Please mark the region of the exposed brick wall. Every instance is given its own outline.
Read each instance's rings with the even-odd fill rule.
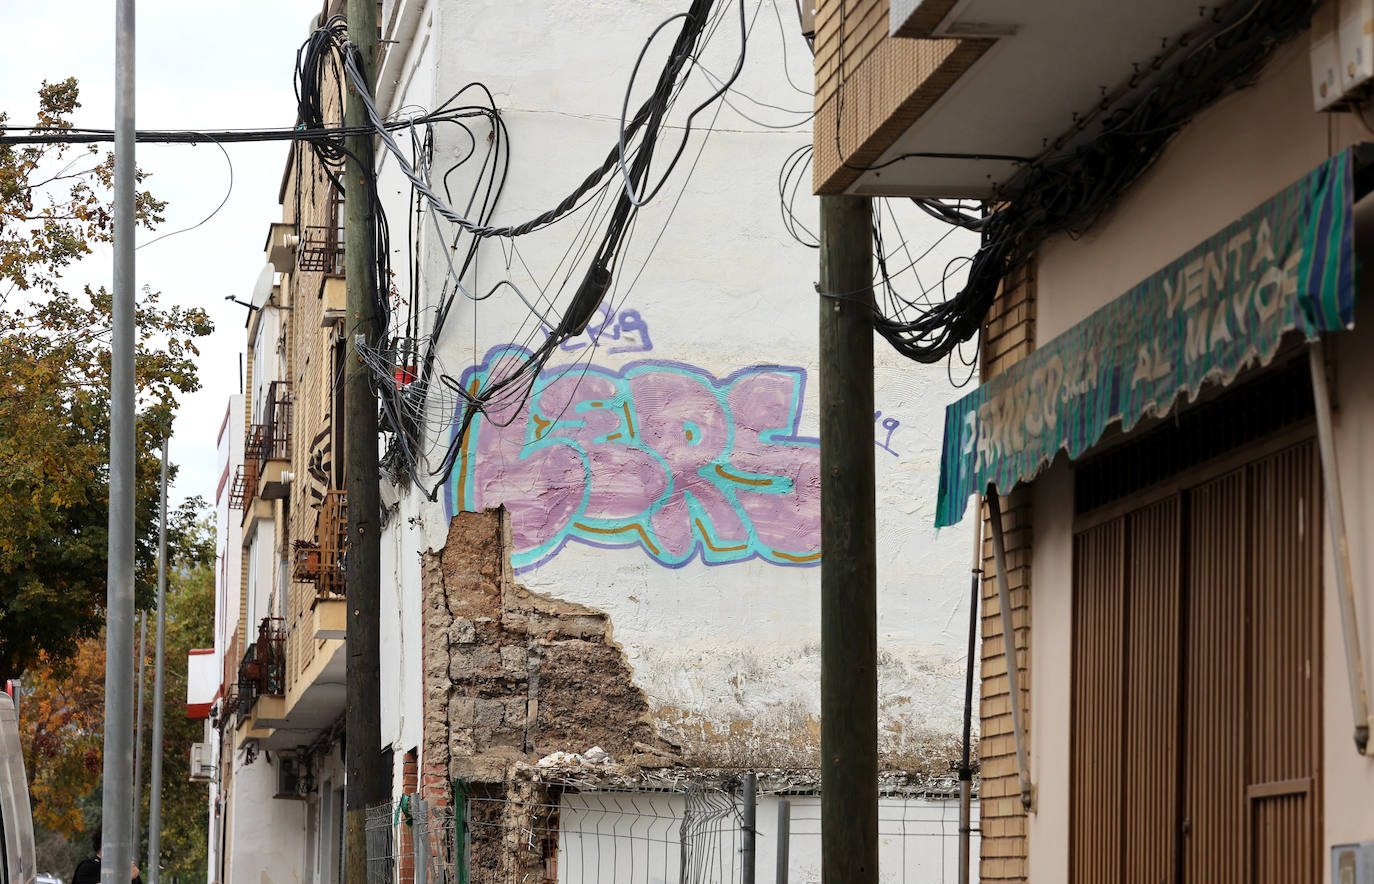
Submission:
[[[443,551],[427,556],[423,568],[423,601],[425,708],[423,763],[427,776],[440,771],[431,765],[446,759],[448,776],[475,782],[503,782],[512,763],[535,760],[554,751],[580,752],[597,744],[620,760],[670,749],[657,738],[643,693],[635,686],[622,652],[609,641],[610,625],[604,612],[530,591],[513,582],[509,564],[509,523],[504,509],[478,513],[461,512],[453,518]]]
[[[610,640],[610,624],[604,612],[530,591],[514,582],[509,563],[510,526],[504,509],[480,513],[462,512],[452,518],[443,550],[427,555],[422,562],[423,736],[420,761],[422,797],[436,805],[447,804],[452,780],[462,780],[471,798],[473,879],[510,883],[542,880],[543,846],[537,839],[500,837],[500,833],[544,830],[550,825],[552,797],[546,786],[531,781],[529,764],[555,751],[578,753],[598,745],[623,764],[641,767],[664,766],[674,750],[656,735],[645,696],[634,684],[622,652]]]
[[[979,744],[981,857],[980,874],[981,881],[1026,881],[1028,856],[1026,812],[1021,804],[1007,671],[1006,642],[1002,627],[995,560],[988,525],[984,520],[983,542],[981,739]],[[1031,534],[1029,493],[1024,487],[1001,499],[1008,583],[1011,591],[1015,655],[1022,691],[1029,753],[1031,728],[1029,685]],[[988,381],[1034,351],[1035,286],[1033,264],[1005,280],[982,329],[982,380]]]
[[[398,884],[413,884],[415,877],[414,846],[412,826],[398,826],[396,872]],[[418,765],[416,749],[407,751],[402,762],[401,780],[399,794],[405,796],[416,795],[418,783]]]

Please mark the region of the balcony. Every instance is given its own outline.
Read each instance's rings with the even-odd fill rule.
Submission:
[[[269,261],[278,273],[292,273],[296,267],[296,253],[299,241],[295,234],[295,224],[279,222],[270,224],[269,232],[265,245],[265,250]]]
[[[297,253],[297,265],[298,269],[322,273],[317,297],[321,300],[320,326],[326,327],[344,319],[346,312],[345,257],[345,242],[343,222],[343,196],[331,186],[327,202],[327,217],[329,224],[306,226]]]
[[[260,622],[257,640],[248,646],[239,667],[239,684],[241,693],[248,694],[253,698],[268,695],[285,695],[285,638],[281,618],[267,617]]]
[[[286,381],[275,381],[270,384],[264,417],[266,421],[251,428],[245,444],[245,460],[254,459],[258,467],[257,494],[266,500],[284,499],[289,492],[289,463],[291,455],[292,425],[292,397],[290,383]]]
[[[292,412],[292,399],[289,381],[275,381],[270,384],[264,411],[265,422],[252,425],[245,434],[244,461],[236,471],[230,493],[230,508],[243,510],[242,529],[243,541],[246,546],[253,536],[253,529],[257,521],[273,519],[272,500],[285,498],[289,492]]]
[[[256,461],[246,461],[237,467],[232,481],[229,502],[229,507],[233,509],[244,510],[251,504],[257,493],[258,467]]]
[[[327,276],[344,276],[344,238],[342,228],[336,225],[307,225],[296,255],[296,267],[302,271],[322,272]]]
[[[235,712],[239,729],[247,731],[250,737],[258,738],[271,729],[285,723],[286,666],[285,635],[281,618],[267,617],[260,622],[257,639],[247,647],[238,668],[238,680],[225,707]]]
[[[344,594],[344,573],[343,569],[347,527],[347,507],[345,491],[331,490],[326,493],[318,512],[314,540],[297,540],[293,542],[293,582],[313,584],[320,599],[341,598]]]
[[[880,196],[927,196],[990,199],[1016,195],[1019,171],[1034,157],[1069,152],[1102,129],[1104,112],[1113,101],[1168,76],[1189,52],[1178,50],[1198,41],[1194,30],[1211,26],[1211,7],[1175,0],[1107,5],[1081,0],[1022,3],[998,0],[818,0],[816,18],[815,184],[817,192]]]

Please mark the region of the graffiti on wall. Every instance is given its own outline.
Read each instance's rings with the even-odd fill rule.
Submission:
[[[527,401],[492,409],[472,422],[449,485],[449,512],[506,505],[511,515],[516,570],[526,570],[548,561],[571,542],[610,548],[638,548],[665,567],[680,567],[696,559],[713,566],[758,558],[778,565],[807,566],[820,562],[819,440],[798,436],[806,377],[803,367],[756,365],[719,379],[699,367],[655,359],[612,368],[593,364],[547,370],[538,377]],[[526,355],[525,350],[499,347],[463,375],[464,388],[475,391],[499,365]]]
[[[883,418],[881,409],[874,412],[874,422],[876,426],[881,418],[881,429],[887,431],[884,438],[875,438],[875,445],[895,457],[900,457],[899,452],[892,447],[892,436],[900,426],[900,420],[893,417]],[[875,432],[881,434],[875,426]]]
[[[584,332],[561,342],[560,349],[572,353],[591,345],[606,347],[606,353],[610,355],[652,351],[653,345],[648,326],[639,311],[633,308],[624,308],[614,312],[610,306],[603,302],[597,309]],[[545,327],[540,330],[547,336],[551,330]]]

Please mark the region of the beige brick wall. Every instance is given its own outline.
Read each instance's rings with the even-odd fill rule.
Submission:
[[[294,569],[293,540],[315,540],[321,484],[311,472],[311,459],[327,445],[331,449],[322,461],[337,467],[341,453],[332,451],[332,434],[320,443],[318,437],[332,426],[333,376],[333,345],[338,336],[337,322],[322,326],[324,307],[321,295],[325,277],[323,272],[297,270],[286,277],[282,283],[291,307],[288,331],[287,375],[291,381],[293,398],[291,468],[296,478],[283,505],[283,555]],[[283,181],[283,221],[295,223],[298,235],[305,237],[308,226],[328,224],[330,183],[315,155],[302,145],[294,149]],[[321,643],[313,636],[312,615],[317,590],[313,583],[298,583],[288,578],[288,596],[284,608],[287,636],[288,690],[311,664]],[[342,120],[336,89],[327,86],[323,89],[326,119]],[[335,468],[330,474],[328,487],[342,487]]]
[[[1003,632],[991,537],[985,520],[983,546],[981,739],[979,748],[981,852],[980,877],[982,881],[1025,881],[1027,873],[1027,817],[1021,803],[1007,673],[1006,638]],[[1022,687],[1029,752],[1031,744],[1029,650],[1031,619],[1030,595],[1031,551],[1030,499],[1027,488],[1020,488],[1001,500],[1002,508],[1008,584],[1011,591],[1015,657]],[[983,326],[982,381],[988,381],[1034,350],[1035,288],[1034,269],[1031,265],[1006,280]]]
[[[814,186],[817,193],[839,193],[847,187],[895,141],[991,45],[991,41],[889,38],[889,0],[817,0],[815,50]]]

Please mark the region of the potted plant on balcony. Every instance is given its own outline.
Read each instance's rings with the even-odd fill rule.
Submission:
[[[306,582],[318,581],[320,573],[320,550],[318,542],[297,539],[293,541],[294,561],[294,576],[297,581]]]

